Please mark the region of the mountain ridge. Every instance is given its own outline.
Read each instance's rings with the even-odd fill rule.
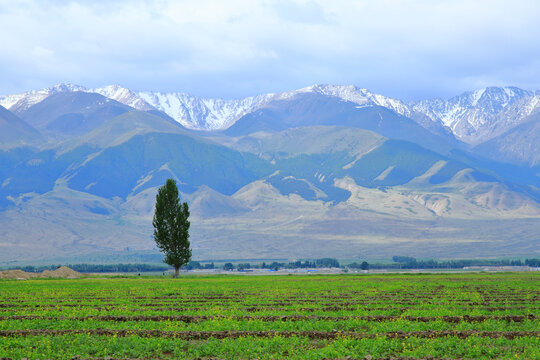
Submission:
[[[524,90],[514,87],[489,87],[478,90],[467,92],[447,100],[436,99],[419,101],[412,104],[413,109],[424,114],[434,121],[438,121],[450,128],[459,139],[474,145],[488,140],[520,124],[529,116],[540,111],[540,93]]]
[[[99,88],[86,88],[82,86],[70,84],[59,84],[49,88],[0,97],[0,104],[16,114],[25,110],[55,93],[80,91],[97,93],[141,111],[159,110],[170,116],[187,128],[197,130],[223,130],[228,128],[243,116],[253,112],[273,101],[286,99],[302,93],[314,93],[334,97],[363,106],[381,106],[414,120],[432,132],[439,133],[449,132],[461,140],[475,145],[488,140],[522,123],[523,119],[540,110],[540,92],[524,90],[514,87],[490,87],[462,93],[447,100],[437,99],[428,99],[406,103],[400,100],[371,92],[369,90],[352,85],[339,85],[319,84],[285,92],[264,94],[238,99],[203,98],[180,92],[171,92],[133,91],[118,85],[111,85]]]

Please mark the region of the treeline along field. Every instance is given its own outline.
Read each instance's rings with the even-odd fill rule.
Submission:
[[[79,356],[83,358],[147,358],[174,359],[179,358],[264,359],[277,358],[300,359],[335,359],[347,357],[399,358],[540,359],[540,272],[522,273],[476,274],[258,276],[190,276],[177,279],[149,278],[89,278],[77,280],[0,280],[0,358],[63,359]]]

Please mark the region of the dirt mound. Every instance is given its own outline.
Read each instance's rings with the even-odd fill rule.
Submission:
[[[21,270],[6,270],[0,272],[0,279],[28,279],[37,275],[33,273],[29,273]]]
[[[42,278],[48,278],[52,277],[57,278],[66,278],[70,279],[77,278],[81,278],[82,274],[69,268],[70,267],[62,266],[57,269],[53,271],[47,270],[40,273],[27,272],[20,270],[6,270],[0,272],[0,279],[19,279]]]
[[[78,278],[82,276],[82,274],[78,272],[71,269],[71,268],[64,266],[62,266],[57,269],[53,271],[46,270],[42,272],[39,276],[41,278],[53,277],[66,278],[70,279],[73,278]]]

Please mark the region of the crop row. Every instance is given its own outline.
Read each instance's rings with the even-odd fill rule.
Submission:
[[[186,340],[175,338],[129,336],[124,337],[100,335],[74,334],[53,336],[42,336],[10,337],[4,338],[4,344],[11,350],[2,356],[18,360],[24,357],[31,359],[42,358],[53,359],[124,359],[147,358],[172,359],[286,359],[362,359],[447,359],[532,359],[537,358],[539,343],[536,338],[520,337],[514,339],[481,337],[473,336],[463,339],[457,337],[427,338],[414,337],[404,338],[390,338],[380,337],[372,339],[367,338],[359,339],[344,337],[332,339],[312,339],[305,337],[249,337],[197,340]]]
[[[247,315],[239,316],[211,315],[164,315],[142,316],[110,315],[100,316],[96,315],[72,317],[59,317],[32,315],[22,315],[0,316],[0,321],[13,320],[53,320],[57,321],[62,320],[80,321],[91,320],[120,322],[133,321],[175,321],[188,323],[220,319],[243,320],[255,320],[267,322],[284,321],[343,321],[352,319],[377,322],[403,320],[419,322],[430,322],[441,321],[450,323],[469,322],[483,322],[487,320],[500,320],[508,322],[522,322],[525,320],[534,320],[538,318],[532,314],[525,315],[510,315],[492,316],[480,315],[476,316],[472,315],[432,317],[420,316],[394,316],[386,315],[342,316],[292,315],[270,316],[251,316]]]
[[[294,307],[315,305],[321,307],[337,306],[344,307],[360,306],[367,307],[378,307],[388,305],[394,307],[412,307],[419,306],[426,307],[430,305],[445,306],[453,307],[458,306],[465,308],[469,307],[481,307],[485,308],[508,307],[512,306],[516,307],[523,306],[538,308],[539,302],[530,302],[525,299],[522,301],[494,303],[485,301],[446,303],[442,302],[428,301],[420,303],[415,303],[403,301],[398,301],[391,303],[376,302],[354,301],[317,302],[315,301],[297,302],[272,301],[266,302],[208,302],[198,301],[190,302],[186,301],[168,302],[139,303],[135,302],[114,303],[86,302],[75,303],[71,302],[37,303],[0,303],[0,309],[8,308],[13,309],[52,307],[92,307],[98,305],[104,307],[120,306],[155,307],[179,306],[190,307],[190,305],[211,307],[214,306],[233,306],[237,307],[244,306],[273,307],[281,307],[294,306]]]
[[[212,338],[218,339],[248,337],[306,337],[312,339],[335,339],[344,337],[358,339],[373,339],[382,337],[390,339],[403,339],[412,337],[423,338],[431,338],[454,337],[464,339],[472,336],[477,337],[500,338],[512,339],[524,337],[540,337],[540,331],[478,331],[474,330],[462,331],[427,331],[409,332],[397,331],[375,334],[367,333],[336,331],[329,332],[321,331],[204,331],[167,331],[155,329],[151,330],[116,329],[30,329],[26,330],[0,330],[0,337],[9,337],[42,335],[51,336],[74,334],[101,335],[120,337],[133,336],[145,337],[176,338],[187,340],[204,340]]]
[[[367,301],[368,300],[421,300],[438,298],[450,301],[467,301],[468,299],[449,294],[441,293],[434,293],[421,295],[416,293],[403,293],[390,296],[379,294],[371,296],[364,294],[350,295],[352,294],[326,295],[317,294],[315,295],[280,295],[280,301],[292,301],[296,302],[301,301],[311,302],[318,301],[325,299],[347,299]],[[194,296],[185,296],[181,294],[174,295],[154,296],[130,296],[130,300],[177,300],[198,302],[199,301],[206,302],[214,300],[229,300],[235,302],[240,302],[247,299],[252,300],[256,300],[265,299],[269,297],[260,294],[254,295],[247,293],[237,292],[233,294],[225,296],[208,295]],[[483,300],[489,301],[502,300],[500,301],[522,300],[525,295],[529,301],[540,301],[540,292],[534,291],[529,291],[526,293],[519,293],[511,294],[499,293],[490,295],[485,293],[477,292]],[[111,301],[117,298],[110,296],[95,296],[87,295],[70,297],[70,301]],[[34,302],[36,299],[32,297],[22,296],[16,297],[12,296],[10,297],[4,297],[3,300],[16,302],[29,300]],[[39,297],[39,300],[59,300],[58,298],[50,296]]]
[[[473,308],[455,307],[448,309],[437,309],[417,307],[343,307],[339,306],[317,307],[268,307],[262,306],[240,307],[236,308],[223,306],[205,307],[175,307],[141,308],[121,306],[106,306],[102,307],[97,305],[85,307],[76,306],[70,307],[52,306],[19,308],[15,312],[13,308],[0,309],[0,313],[8,314],[6,316],[29,315],[53,316],[60,314],[65,317],[72,316],[125,315],[126,313],[150,316],[187,314],[192,315],[216,315],[237,316],[248,314],[283,316],[306,314],[312,314],[322,316],[405,316],[432,317],[435,313],[439,317],[446,316],[451,317],[474,316],[527,316],[532,313],[538,313],[538,307],[513,306],[507,307],[477,307]],[[499,315],[485,315],[487,314],[501,314]]]
[[[393,301],[398,300],[418,300],[422,301],[428,299],[444,299],[450,302],[455,301],[468,301],[469,299],[447,293],[437,293],[421,295],[413,293],[404,293],[400,295],[390,296],[380,294],[366,295],[368,294],[359,295],[344,294],[334,295],[310,294],[300,295],[278,294],[281,301],[301,301],[342,300],[340,299],[362,301],[377,300],[382,301],[389,300]],[[124,296],[132,301],[141,300],[170,300],[191,301],[196,302],[200,301],[205,302],[216,300],[222,301],[227,300],[235,302],[241,302],[247,300],[258,300],[270,298],[275,294],[261,295],[252,295],[248,293],[236,293],[225,296],[221,296],[202,294],[199,296],[186,296],[181,294],[157,296]],[[536,301],[540,301],[540,293],[535,291],[528,291],[523,293],[507,294],[487,295],[475,292],[463,292],[460,294],[474,294],[487,301],[517,301],[521,300],[525,297],[529,300]],[[111,296],[97,296],[87,295],[70,297],[70,301],[110,301],[118,298]],[[35,297],[22,296],[14,297],[3,297],[3,301],[36,301]],[[47,296],[43,296],[38,300],[59,300],[57,297]]]

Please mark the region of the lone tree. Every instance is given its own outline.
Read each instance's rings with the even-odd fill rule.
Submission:
[[[156,197],[155,213],[153,218],[154,236],[157,246],[165,255],[164,262],[175,268],[175,278],[178,278],[179,268],[186,264],[190,261],[192,253],[190,248],[189,235],[190,222],[188,221],[189,213],[188,205],[186,202],[180,203],[179,194],[175,179],[168,179],[165,185],[159,188]]]

